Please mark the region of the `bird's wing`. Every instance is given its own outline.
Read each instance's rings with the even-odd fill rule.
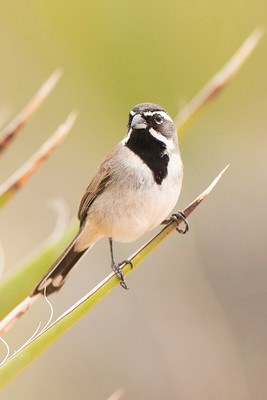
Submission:
[[[111,182],[112,171],[112,167],[109,161],[114,156],[113,152],[108,154],[104,161],[100,165],[96,174],[86,189],[85,193],[82,198],[80,204],[78,212],[78,216],[81,225],[82,225],[87,215],[88,211],[90,207],[94,201],[104,190]]]

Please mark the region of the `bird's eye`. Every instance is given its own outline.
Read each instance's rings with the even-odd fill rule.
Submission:
[[[155,123],[159,125],[163,123],[164,119],[162,115],[158,114],[155,114],[153,118]]]

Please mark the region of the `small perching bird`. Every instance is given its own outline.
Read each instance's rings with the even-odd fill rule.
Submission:
[[[127,288],[123,275],[120,268],[122,263],[115,264],[113,253],[113,241],[124,242],[134,241],[146,232],[163,223],[174,207],[179,197],[183,176],[183,167],[178,145],[176,128],[171,118],[165,110],[158,105],[150,103],[142,103],[133,107],[129,114],[128,133],[124,138],[106,157],[99,167],[95,176],[87,188],[80,204],[78,215],[80,222],[80,228],[74,239],[52,266],[30,294],[32,298],[40,294],[50,295],[61,288],[70,272],[84,253],[92,247],[95,242],[104,237],[109,238],[111,257],[111,267],[118,277],[122,286]],[[179,218],[183,218],[183,214],[179,213]]]

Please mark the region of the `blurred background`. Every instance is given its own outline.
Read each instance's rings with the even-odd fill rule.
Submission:
[[[176,210],[183,208],[204,189],[226,164],[231,163],[230,168],[214,191],[190,218],[190,233],[184,237],[175,233],[126,279],[131,289],[127,292],[118,287],[1,392],[1,399],[106,399],[118,388],[124,388],[124,399],[207,400],[211,399],[258,400],[267,399],[266,368],[267,344],[266,194],[267,148],[266,124],[267,82],[267,42],[265,36],[252,56],[235,79],[215,102],[211,104],[179,139],[185,170],[183,190]],[[58,67],[64,68],[64,76],[45,104],[1,159],[0,177],[3,182],[31,155],[65,118],[72,109],[79,110],[79,118],[69,137],[1,213],[0,235],[6,261],[6,274],[16,268],[52,231],[56,219],[49,205],[50,199],[63,198],[69,208],[70,217],[75,218],[82,193],[105,155],[125,134],[128,112],[135,103],[149,101],[162,104],[173,117],[229,58],[257,25],[265,26],[267,21],[267,3],[261,0],[191,1],[168,0],[163,3],[148,1],[28,1],[21,1],[0,2],[0,109],[11,117],[22,108],[45,79]],[[111,271],[107,241],[103,240],[84,258],[60,293],[50,298],[57,316]],[[16,325],[8,337],[11,350],[18,348],[34,331],[40,319],[47,319],[47,308],[37,304],[25,319]],[[116,244],[116,259],[124,259],[149,238],[150,234],[137,242],[129,244]]]

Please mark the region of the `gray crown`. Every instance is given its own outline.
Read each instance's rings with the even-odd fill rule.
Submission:
[[[141,114],[145,112],[163,111],[166,112],[166,110],[160,106],[156,104],[150,103],[141,103],[136,105],[132,108],[131,112],[135,113],[139,113]]]

